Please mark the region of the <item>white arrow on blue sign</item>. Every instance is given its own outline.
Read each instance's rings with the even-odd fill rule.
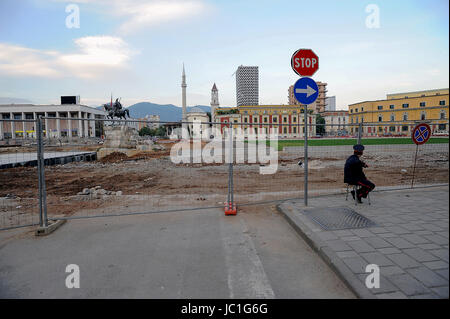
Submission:
[[[305,105],[311,104],[317,99],[319,92],[318,86],[316,82],[312,79],[308,77],[303,77],[296,81],[294,85],[294,95],[298,102],[302,104],[307,104]]]

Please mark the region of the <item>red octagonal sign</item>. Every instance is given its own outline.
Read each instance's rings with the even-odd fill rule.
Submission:
[[[306,76],[310,77],[318,70],[319,66],[319,60],[317,55],[310,49],[299,49],[292,55],[291,62],[292,69],[300,76]]]

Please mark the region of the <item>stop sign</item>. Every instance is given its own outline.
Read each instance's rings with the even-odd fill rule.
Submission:
[[[317,55],[310,49],[299,49],[292,55],[291,62],[292,69],[300,76],[306,76],[310,77],[318,70],[319,64],[319,60]]]

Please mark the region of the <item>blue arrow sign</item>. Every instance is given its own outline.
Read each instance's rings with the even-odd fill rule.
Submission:
[[[294,85],[294,95],[298,102],[302,104],[307,104],[305,105],[311,104],[317,99],[319,92],[318,86],[316,82],[312,79],[308,77],[301,77]]]

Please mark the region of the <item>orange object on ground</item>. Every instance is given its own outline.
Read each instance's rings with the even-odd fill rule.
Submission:
[[[236,205],[231,203],[225,203],[225,214],[226,216],[231,215],[236,215],[237,213]]]

